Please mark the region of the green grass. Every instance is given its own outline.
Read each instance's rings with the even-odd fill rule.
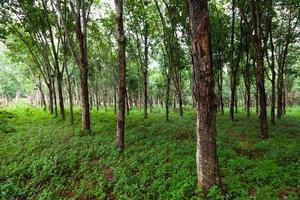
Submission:
[[[106,112],[92,112],[92,133],[85,133],[80,131],[80,114],[77,110],[75,125],[70,125],[68,120],[62,121],[39,109],[21,106],[4,109],[0,110],[0,199],[131,199],[198,199],[201,192],[196,185],[196,169],[195,152],[196,148],[195,129],[195,114],[191,112],[185,113],[183,118],[178,117],[176,113],[171,113],[171,122],[166,122],[163,111],[149,114],[149,119],[144,120],[142,112],[134,111],[126,118],[126,150],[122,153],[117,152],[115,146],[116,118],[112,111]],[[299,149],[300,137],[300,107],[295,107],[287,111],[287,115],[274,126],[270,126],[270,139],[263,141],[259,138],[259,124],[257,116],[247,118],[243,112],[238,113],[237,122],[231,122],[227,113],[223,116],[218,114],[217,120],[219,165],[223,183],[227,188],[222,194],[217,187],[212,188],[209,195],[211,199],[298,199],[300,183]]]

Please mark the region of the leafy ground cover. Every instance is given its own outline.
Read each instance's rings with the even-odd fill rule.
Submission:
[[[92,111],[92,133],[85,133],[80,131],[80,114],[77,110],[75,125],[70,125],[68,121],[62,121],[37,108],[20,106],[0,110],[0,199],[16,198],[21,199],[189,199],[199,199],[201,192],[196,186],[195,135],[195,116],[193,112],[186,113],[182,119],[176,113],[172,113],[170,122],[165,121],[164,113],[158,111],[149,115],[149,119],[143,119],[143,114],[138,111],[133,111],[127,116],[126,127],[126,150],[122,153],[117,152],[115,146],[116,118],[112,111]],[[237,121],[233,123],[229,119],[228,113],[223,116],[218,114],[217,120],[218,142],[218,153],[221,177],[226,190],[222,191],[216,187],[211,189],[209,195],[210,199],[298,199],[300,182],[299,150],[300,136],[300,106],[288,110],[287,115],[274,126],[270,126],[270,139],[263,141],[258,138],[259,132],[259,122],[257,116],[247,117],[241,111],[237,116]]]

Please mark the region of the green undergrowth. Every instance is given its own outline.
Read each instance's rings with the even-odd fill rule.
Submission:
[[[121,153],[116,150],[115,146],[116,124],[116,117],[112,111],[93,111],[91,115],[92,123],[92,131],[88,133],[80,131],[80,114],[78,109],[75,113],[75,124],[71,126],[68,120],[63,121],[40,109],[22,106],[8,108],[0,110],[0,199],[148,199],[199,199],[201,195],[201,190],[197,189],[195,150],[196,152],[195,114],[191,112],[185,113],[182,118],[175,113],[171,113],[171,121],[166,123],[163,111],[157,111],[149,114],[149,118],[145,120],[142,113],[136,110],[126,117],[126,149]],[[222,191],[216,187],[211,188],[208,197],[214,199],[297,199],[299,195],[300,179],[299,153],[300,107],[295,107],[288,110],[287,115],[274,126],[269,125],[270,133],[270,139],[262,141],[259,137],[259,122],[257,116],[246,117],[242,111],[238,114],[236,122],[231,122],[227,113],[223,116],[217,115],[218,151],[220,173],[224,187]]]

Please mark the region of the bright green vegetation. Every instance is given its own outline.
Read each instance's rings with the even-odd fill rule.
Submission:
[[[196,148],[195,130],[195,117],[193,112],[186,113],[183,118],[178,117],[174,112],[171,116],[171,122],[165,122],[164,112],[151,113],[148,120],[143,119],[142,112],[132,111],[126,120],[126,147],[123,153],[117,152],[115,146],[116,118],[112,111],[106,112],[92,112],[92,133],[85,133],[80,131],[80,112],[76,112],[76,123],[73,127],[66,121],[62,121],[39,109],[21,106],[2,109],[0,115],[0,199],[18,198],[47,199],[109,199],[197,199],[200,192],[196,185],[196,166],[195,155]],[[216,188],[212,188],[209,195],[211,199],[284,199],[296,199],[299,194],[300,176],[299,156],[300,130],[300,106],[289,110],[283,120],[278,120],[276,126],[270,126],[270,139],[262,141],[258,138],[259,132],[259,124],[257,116],[247,118],[242,111],[238,116],[237,122],[231,122],[227,113],[223,116],[218,115],[217,125],[218,139],[218,153],[221,175],[226,188],[223,194]]]

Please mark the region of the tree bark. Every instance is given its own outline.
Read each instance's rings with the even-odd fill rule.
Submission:
[[[58,116],[57,101],[56,91],[55,86],[55,79],[53,76],[52,81],[52,89],[54,101],[54,111],[56,118]]]
[[[64,104],[63,96],[62,81],[62,76],[61,72],[57,72],[57,80],[58,96],[59,100],[60,112],[61,117],[64,121],[65,117],[65,113]]]
[[[266,101],[265,82],[264,84],[265,79],[264,74],[265,76],[264,61],[262,42],[262,38],[261,21],[260,5],[259,1],[257,1],[251,0],[252,6],[252,16],[254,28],[254,34],[253,39],[256,51],[257,63],[257,68],[256,73],[258,86],[259,98],[260,110],[260,114],[259,116],[260,120],[261,138],[263,139],[267,139],[268,137],[268,125],[267,116]]]
[[[42,84],[40,76],[39,75],[38,83],[38,87],[41,94],[41,99],[42,105],[45,111],[47,108],[47,107],[44,93],[42,88]]]
[[[167,77],[167,83],[166,88],[167,86],[166,91],[166,101],[165,105],[166,111],[166,121],[169,121],[170,103],[170,90],[171,78],[169,77]]]
[[[126,85],[126,80],[125,76],[126,72],[126,59],[125,50],[126,42],[123,25],[123,0],[114,0],[115,4],[116,14],[116,28],[117,36],[119,60],[119,72],[118,103],[118,110],[117,131],[117,148],[122,151],[124,148],[124,144],[125,112],[125,107]]]
[[[71,84],[71,76],[68,71],[68,68],[69,67],[65,66],[67,78],[68,86],[69,103],[70,113],[70,123],[73,124],[74,122],[74,118],[73,103],[72,87]],[[64,64],[66,65],[66,61],[64,57]]]
[[[149,52],[148,37],[149,33],[148,32],[148,24],[146,20],[145,25],[144,42],[144,57],[145,57],[143,70],[144,82],[144,117],[146,120],[147,116],[148,98],[148,56]]]
[[[193,61],[195,78],[194,83],[194,94],[196,102],[197,124],[197,151],[196,155],[197,161],[198,186],[203,187],[205,194],[214,185],[219,185],[218,167],[216,143],[216,101],[214,91],[214,85],[212,69],[212,58],[210,36],[210,29],[208,7],[207,0],[188,0],[189,7],[191,26],[192,47],[193,55]]]
[[[230,91],[231,89],[230,98],[230,116],[232,121],[234,121],[234,114],[235,96],[235,87],[236,83],[233,81],[235,80],[234,77],[234,48],[235,50],[234,44],[235,26],[235,0],[232,0],[232,16],[231,33],[231,52],[230,75]]]
[[[246,99],[245,100],[246,113],[247,117],[250,117],[251,98],[251,86],[250,71],[249,54],[249,49],[247,45],[246,58],[246,63],[244,73],[245,92]]]

